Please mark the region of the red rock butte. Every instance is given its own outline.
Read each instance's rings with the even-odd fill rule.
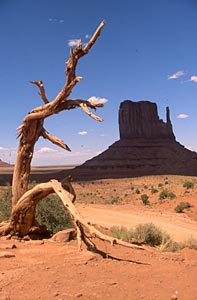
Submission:
[[[148,175],[180,175],[197,176],[197,153],[187,149],[177,141],[173,132],[172,124],[170,118],[170,110],[168,106],[166,109],[166,120],[165,122],[159,118],[156,103],[145,101],[134,102],[129,100],[125,100],[120,104],[119,113],[119,125],[120,139],[111,145],[107,150],[95,157],[87,161],[83,164],[70,171],[75,179],[86,180],[106,178],[119,178],[134,177]],[[66,175],[65,171],[61,171],[61,176]]]

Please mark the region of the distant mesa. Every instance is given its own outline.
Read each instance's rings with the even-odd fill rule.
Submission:
[[[14,165],[8,164],[10,163],[5,162],[0,159],[0,167],[11,167]]]
[[[111,145],[107,150],[72,170],[70,170],[75,180],[89,180],[105,178],[119,178],[134,177],[148,175],[168,175],[172,174],[179,175],[197,176],[197,153],[187,149],[177,141],[173,132],[172,124],[170,118],[170,109],[166,107],[166,121],[159,119],[156,103],[145,101],[133,102],[135,101],[125,100],[120,104],[119,113],[119,125],[120,139]],[[62,177],[66,176],[66,170],[59,173]]]

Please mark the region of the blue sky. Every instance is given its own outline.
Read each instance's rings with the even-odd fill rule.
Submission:
[[[83,57],[78,64],[77,75],[83,77],[82,81],[75,87],[70,98],[79,98],[85,100],[93,96],[108,98],[104,108],[97,110],[97,114],[104,118],[104,122],[100,123],[90,118],[79,109],[64,112],[58,115],[51,117],[45,121],[45,128],[51,133],[64,140],[71,149],[71,153],[61,149],[45,140],[40,139],[36,146],[33,165],[58,165],[79,164],[89,159],[108,148],[112,143],[119,139],[118,118],[119,103],[127,99],[135,101],[146,100],[157,103],[159,115],[165,122],[165,107],[170,106],[173,129],[177,140],[191,150],[197,151],[197,58],[197,40],[196,36],[197,20],[197,0],[102,0],[98,1],[90,0],[76,1],[56,0],[0,0],[0,29],[1,45],[0,66],[1,98],[0,121],[0,158],[9,162],[14,163],[18,142],[16,138],[16,129],[21,123],[25,115],[35,107],[42,105],[36,86],[30,84],[29,80],[43,80],[48,99],[52,100],[63,86],[65,79],[65,63],[69,56],[69,44],[80,38],[85,43],[104,18],[106,23],[98,40],[87,56]]]

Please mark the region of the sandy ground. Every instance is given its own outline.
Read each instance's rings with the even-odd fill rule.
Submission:
[[[101,242],[96,242],[100,249],[106,250],[110,254],[109,258],[103,259],[99,255],[83,250],[80,254],[77,250],[77,246],[75,241],[65,244],[46,241],[42,244],[39,242],[30,242],[20,243],[14,242],[17,248],[4,250],[0,252],[7,252],[7,258],[0,258],[0,300],[10,299],[11,300],[41,299],[45,300],[56,299],[61,300],[84,299],[88,300],[105,299],[112,299],[116,300],[127,299],[144,299],[148,300],[155,299],[163,300],[172,299],[172,295],[177,294],[179,299],[186,300],[195,300],[197,293],[196,276],[197,278],[197,251],[187,249],[174,253],[162,253],[158,251],[147,247],[146,250],[134,250],[116,246],[112,248],[110,245],[106,245]],[[1,241],[1,245],[9,244],[13,243],[13,241]]]
[[[197,251],[186,248],[175,253],[161,252],[157,249],[146,246],[144,250],[136,250],[117,246],[113,247],[107,243],[95,240],[99,249],[108,253],[108,258],[102,258],[100,255],[87,251],[84,245],[82,252],[78,252],[76,240],[68,243],[57,243],[50,240],[23,242],[15,240],[6,240],[3,236],[0,240],[0,300],[32,300],[39,299],[48,300],[52,299],[63,300],[81,299],[88,300],[104,299],[124,300],[128,299],[135,300],[140,299],[151,300],[155,299],[162,300],[174,299],[183,300],[197,300]],[[104,226],[109,227],[114,225],[132,227],[139,223],[153,222],[171,234],[174,239],[178,241],[184,240],[191,235],[196,238],[197,227],[196,212],[197,187],[188,192],[183,189],[182,184],[185,178],[179,177],[164,177],[157,178],[147,178],[119,181],[110,180],[100,182],[76,183],[75,187],[78,197],[77,207],[84,218],[89,219],[94,223]],[[169,190],[177,194],[175,199],[167,199],[158,203],[158,193],[151,196],[149,179],[155,188],[160,183],[168,181],[167,185]],[[192,209],[181,214],[174,213],[174,207],[181,201],[187,201],[192,204]],[[149,195],[150,204],[148,207],[143,205],[140,200],[140,196],[131,189],[131,184],[137,186],[141,192]],[[110,203],[115,196],[118,201],[114,204]],[[197,178],[192,178],[195,182]]]

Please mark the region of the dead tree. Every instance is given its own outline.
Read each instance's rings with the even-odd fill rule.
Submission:
[[[89,41],[84,47],[79,39],[76,48],[70,48],[70,56],[66,64],[66,80],[64,86],[55,98],[50,102],[46,95],[44,86],[42,81],[32,81],[31,83],[36,85],[39,89],[39,94],[44,104],[34,109],[26,115],[22,122],[21,126],[17,128],[18,132],[19,143],[13,176],[12,187],[12,210],[10,222],[0,224],[0,234],[18,235],[20,238],[32,232],[38,227],[35,217],[36,207],[37,203],[49,194],[55,192],[60,198],[70,214],[77,231],[77,237],[79,244],[79,248],[81,248],[81,241],[84,241],[88,247],[93,246],[92,239],[94,236],[112,243],[112,244],[119,243],[129,247],[137,247],[137,246],[125,243],[102,234],[88,222],[85,222],[76,209],[72,202],[75,196],[74,191],[71,184],[68,179],[68,189],[66,189],[57,181],[53,180],[47,183],[39,184],[28,191],[29,178],[31,169],[31,162],[33,157],[35,144],[40,137],[44,138],[70,152],[70,148],[60,139],[54,136],[44,128],[44,120],[48,117],[62,111],[77,108],[81,108],[84,112],[97,121],[102,121],[102,119],[91,112],[89,109],[95,109],[103,106],[103,103],[95,103],[90,101],[79,99],[69,99],[72,90],[82,77],[76,76],[76,70],[77,64],[80,58],[87,54],[98,38],[105,22],[101,22]],[[89,239],[86,233],[87,231],[89,234]]]

